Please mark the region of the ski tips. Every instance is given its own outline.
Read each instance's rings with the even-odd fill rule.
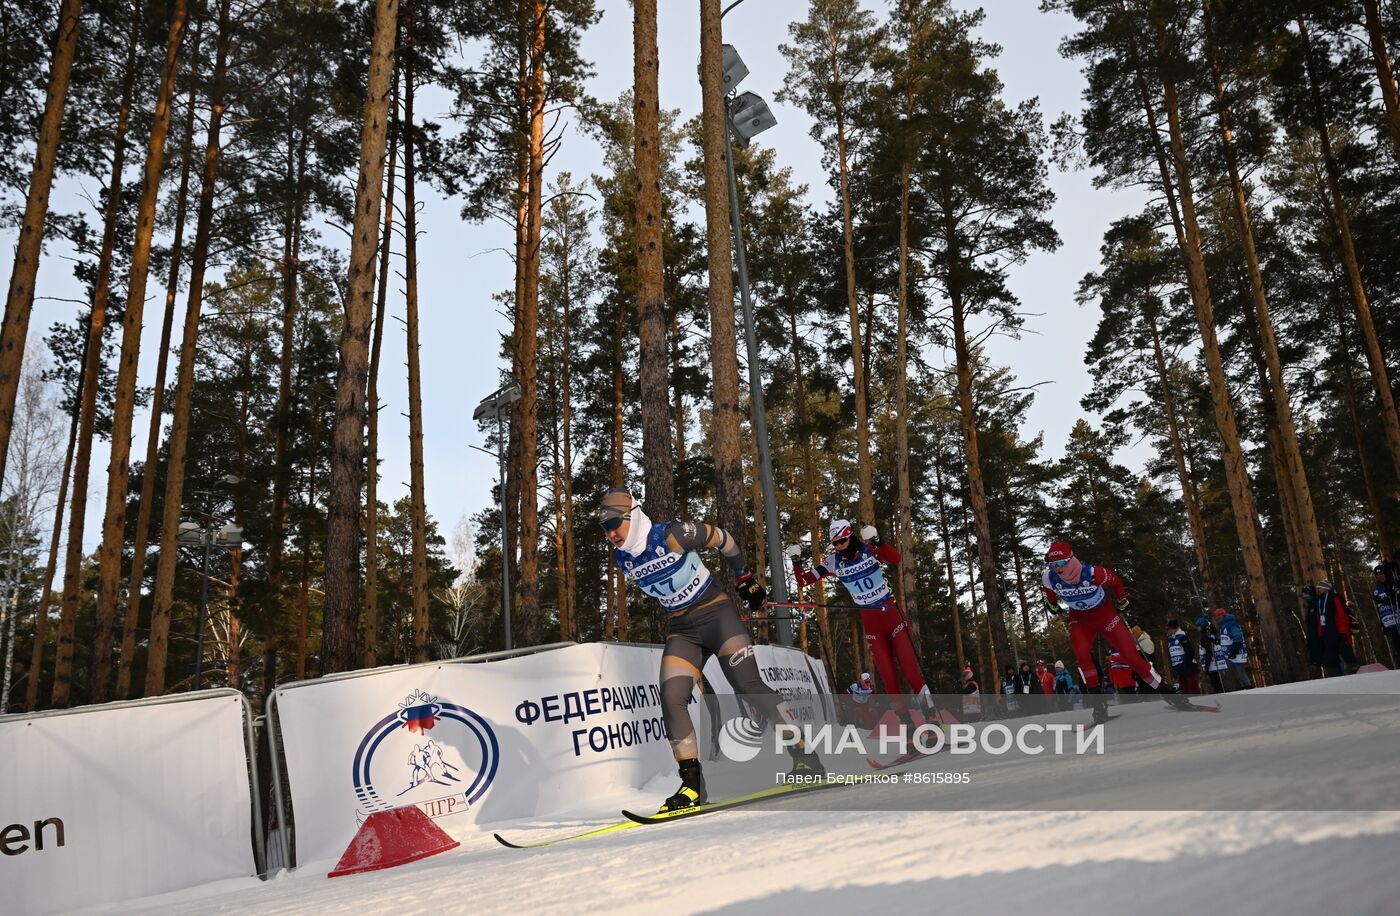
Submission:
[[[498,833],[493,833],[493,836],[498,843],[505,847],[515,849],[523,849],[528,847],[515,844],[507,840]]]

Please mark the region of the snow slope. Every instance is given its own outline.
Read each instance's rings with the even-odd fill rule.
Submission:
[[[102,908],[103,913],[497,913],[647,913],[742,912],[846,913],[890,906],[900,913],[1000,913],[1031,906],[1046,912],[1089,909],[1136,914],[1228,911],[1233,914],[1315,912],[1400,913],[1400,810],[1309,811],[975,810],[911,811],[830,810],[878,804],[882,787],[855,787],[809,797],[798,811],[795,799],[659,827],[642,827],[534,851],[502,849],[491,837],[491,828],[524,841],[566,835],[612,822],[620,805],[649,806],[673,787],[665,780],[629,797],[598,800],[593,816],[490,826],[448,853],[391,870],[327,880],[333,862],[313,862],[266,883],[250,878]],[[1174,714],[1154,703],[1129,709],[1109,727],[1131,755],[1151,760],[1142,767],[1143,782],[1177,778],[1185,788],[1210,776],[1194,769],[1206,765],[1254,766],[1232,743],[1231,734],[1282,762],[1253,788],[1280,797],[1307,797],[1300,787],[1324,775],[1342,790],[1350,777],[1373,789],[1380,773],[1394,787],[1375,808],[1400,809],[1400,735],[1389,718],[1359,715],[1325,728],[1310,723],[1295,729],[1296,749],[1270,715],[1252,713],[1256,696],[1400,695],[1400,672],[1386,672],[1227,695],[1220,716]],[[1095,759],[1059,760],[1051,780],[1034,768],[1001,771],[1011,797],[1031,781],[1046,799],[1091,799],[1103,772]],[[937,756],[921,764],[926,769],[979,769],[979,764]],[[1147,735],[1165,727],[1177,736],[1146,751]],[[1189,796],[1183,787],[1181,803],[1220,808],[1217,797]],[[1342,792],[1348,806],[1377,796]],[[1114,799],[1132,797],[1119,785]]]

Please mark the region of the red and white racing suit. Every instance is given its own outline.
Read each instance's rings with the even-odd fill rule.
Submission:
[[[1117,611],[1116,605],[1127,597],[1121,578],[1105,567],[1081,564],[1080,576],[1074,581],[1066,581],[1053,569],[1046,569],[1042,582],[1046,600],[1053,606],[1067,609],[1069,637],[1086,687],[1092,689],[1098,687],[1099,677],[1091,654],[1095,636],[1102,634],[1107,643],[1119,651],[1122,661],[1146,683],[1155,686],[1160,678],[1139,652],[1132,633]]]

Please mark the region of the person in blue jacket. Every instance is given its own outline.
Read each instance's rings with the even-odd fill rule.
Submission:
[[[1392,578],[1387,564],[1381,564],[1374,567],[1375,585],[1373,591],[1373,597],[1390,650],[1392,667],[1400,663],[1400,599],[1397,593],[1397,583]]]
[[[1248,670],[1248,652],[1242,628],[1234,615],[1219,607],[1213,611],[1218,632],[1218,647],[1224,654],[1228,669],[1239,689],[1249,689],[1253,686]]]

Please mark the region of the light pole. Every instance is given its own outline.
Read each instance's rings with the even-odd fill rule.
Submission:
[[[517,380],[513,379],[482,400],[473,413],[473,419],[480,424],[494,415],[497,429],[497,454],[501,491],[501,521],[502,525],[501,542],[502,569],[501,588],[504,639],[503,648],[507,650],[513,648],[511,625],[511,605],[509,581],[509,560],[505,527],[505,468],[503,414],[522,397],[522,392]]]
[[[736,86],[749,72],[734,47],[725,43],[723,47],[723,63],[729,133],[726,157],[735,263],[739,284],[755,435],[759,454],[759,470],[767,539],[770,589],[775,602],[780,604],[788,601],[782,539],[777,509],[756,326],[747,270],[746,249],[742,228],[733,151],[735,137],[740,146],[746,148],[753,137],[775,125],[776,121],[765,101],[754,93],[733,94]],[[782,645],[793,645],[793,628],[786,615],[777,621],[777,640]]]
[[[196,649],[195,690],[202,689],[202,673],[204,657],[204,638],[207,616],[210,547],[217,546],[224,548],[235,548],[242,545],[242,528],[230,521],[216,530],[212,528],[215,520],[211,511],[201,510],[202,522],[181,522],[177,534],[177,544],[202,547],[201,582],[201,594],[196,623]],[[214,491],[199,491],[191,490],[191,494],[203,497],[206,503]],[[224,484],[237,484],[238,478],[231,474],[220,479]]]

